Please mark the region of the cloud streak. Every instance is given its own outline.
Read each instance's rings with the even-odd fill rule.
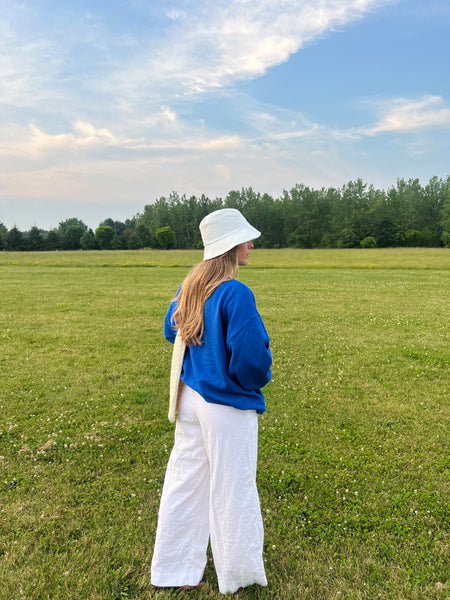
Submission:
[[[372,136],[388,132],[416,132],[422,130],[437,128],[446,128],[450,127],[450,107],[445,106],[444,99],[440,96],[427,95],[419,99],[414,100],[400,99],[395,99],[384,109],[384,113],[380,121],[370,128],[361,130],[361,133]]]
[[[139,159],[144,151],[153,152],[175,152],[179,155],[190,151],[211,152],[235,148],[243,144],[244,139],[236,135],[228,135],[214,136],[205,131],[199,131],[186,125],[176,126],[170,138],[163,135],[161,131],[155,130],[154,136],[148,135],[144,138],[134,137],[120,137],[108,129],[99,129],[88,122],[77,121],[73,126],[73,130],[68,133],[51,134],[31,124],[27,129],[21,128],[14,128],[14,140],[0,142],[0,157],[20,157],[35,161],[41,161],[52,156],[60,162],[70,159],[75,152],[79,160],[93,159],[98,158],[98,151],[104,149],[114,149],[121,152],[122,160],[128,160]],[[174,119],[171,113],[168,118]]]
[[[170,95],[173,102],[186,95],[201,94],[229,86],[236,82],[262,76],[271,68],[285,62],[300,49],[329,30],[360,19],[368,12],[394,0],[260,0],[254,3],[243,0],[217,0],[213,2],[200,1],[189,11],[190,2],[178,2],[179,6],[169,13],[174,25],[167,30],[164,43],[155,50],[150,42],[148,47],[137,63],[129,65],[121,72],[114,74],[109,84],[111,88],[118,87],[128,99],[145,96],[149,86]]]
[[[374,137],[384,134],[391,133],[403,134],[416,133],[436,129],[442,130],[450,127],[450,108],[442,96],[432,95],[426,95],[416,99],[396,98],[383,101],[377,105],[374,101],[365,103],[374,106],[380,116],[379,120],[372,126],[355,127],[345,130],[333,130],[332,135],[335,139],[348,140],[356,140],[366,137]]]
[[[153,7],[141,5],[141,19],[149,23],[148,33],[136,26],[116,32],[103,17],[55,5],[52,16],[24,4],[6,10],[2,27],[5,33],[0,41],[0,105],[32,108],[41,116],[59,112],[68,121],[98,121],[98,108],[90,103],[94,92],[103,109],[103,124],[134,116],[137,121],[158,110],[161,105],[178,106],[243,81],[263,76],[270,69],[286,61],[301,48],[329,31],[360,19],[369,12],[397,0],[260,0],[253,2],[246,0],[177,0],[168,12],[159,14],[158,19],[165,20],[164,27],[158,28]],[[32,28],[31,21],[36,22],[36,28]]]

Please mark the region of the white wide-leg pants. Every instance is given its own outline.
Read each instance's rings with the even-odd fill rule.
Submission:
[[[244,410],[206,402],[197,392],[185,385],[180,400],[175,433],[175,443],[168,463],[162,495],[151,572],[152,585],[163,587],[194,586],[201,581],[206,564],[206,554],[209,537],[221,594],[236,592],[238,588],[254,584],[267,585],[262,555],[263,547],[263,526],[256,481],[258,423],[256,410]]]

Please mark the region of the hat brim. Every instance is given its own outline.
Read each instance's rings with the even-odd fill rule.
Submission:
[[[235,247],[241,244],[260,237],[261,232],[254,228],[254,227],[247,223],[246,225],[225,235],[221,238],[215,240],[209,244],[205,245],[204,252],[204,260],[209,260],[220,256]]]

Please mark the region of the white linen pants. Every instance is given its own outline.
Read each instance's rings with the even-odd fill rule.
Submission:
[[[206,402],[197,392],[184,385],[180,401],[175,433],[175,443],[169,459],[162,493],[151,573],[151,584],[162,587],[196,586],[202,579],[206,563],[207,546],[210,538],[220,594],[233,593],[239,588],[254,584],[267,585],[262,555],[263,547],[263,526],[256,481],[258,423],[256,410],[244,410]]]

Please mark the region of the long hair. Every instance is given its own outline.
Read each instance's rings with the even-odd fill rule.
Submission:
[[[201,345],[204,331],[204,305],[207,299],[219,285],[228,279],[236,278],[238,267],[237,246],[218,257],[201,262],[187,275],[176,298],[177,305],[172,317],[172,321],[185,344],[191,346]]]

